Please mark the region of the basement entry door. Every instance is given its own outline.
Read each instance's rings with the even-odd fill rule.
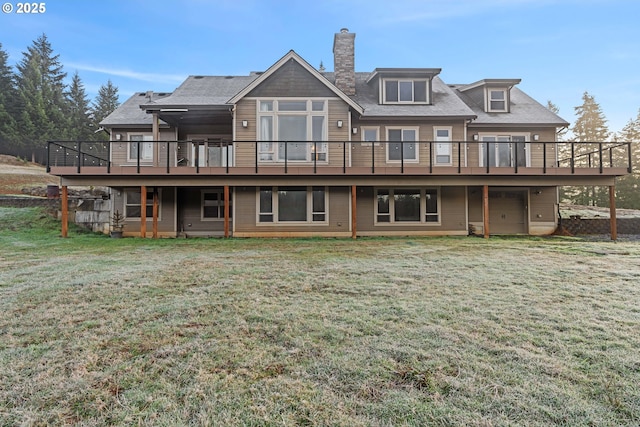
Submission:
[[[490,234],[526,234],[527,230],[526,217],[527,217],[526,198],[526,191],[522,190],[489,190],[489,228]]]

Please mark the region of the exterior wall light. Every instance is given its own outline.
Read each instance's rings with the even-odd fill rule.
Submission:
[[[242,120],[242,126],[243,128],[247,128],[248,126],[248,120]]]
[[[540,140],[539,139],[539,135],[538,134],[534,134],[533,136],[533,140],[536,141]]]
[[[353,127],[352,130],[352,132],[354,135],[357,134],[358,130],[356,127]]]
[[[479,138],[478,134],[474,134],[473,136],[473,140],[476,141],[480,140],[479,139]]]
[[[342,120],[338,120],[337,122],[337,126],[338,128],[342,128],[343,126],[343,122]]]

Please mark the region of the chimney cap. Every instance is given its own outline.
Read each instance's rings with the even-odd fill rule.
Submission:
[[[340,31],[342,33],[347,33],[349,32],[348,28],[344,27],[345,28],[341,28]]]

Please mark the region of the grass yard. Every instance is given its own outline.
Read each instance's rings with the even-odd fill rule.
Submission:
[[[222,240],[218,239],[170,240],[116,239],[73,231],[69,239],[58,238],[60,225],[37,210],[1,208],[0,213],[0,425],[103,425],[394,426],[398,425],[475,426],[615,426],[640,424],[640,242],[596,242],[570,238],[467,238]]]

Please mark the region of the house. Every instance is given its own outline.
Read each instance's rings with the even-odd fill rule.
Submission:
[[[67,185],[110,186],[113,211],[125,212],[126,234],[144,237],[213,236],[262,237],[301,236],[343,237],[409,235],[527,234],[542,235],[553,233],[558,225],[558,187],[568,185],[607,186],[614,203],[615,177],[630,173],[630,145],[598,142],[558,143],[555,135],[569,124],[520,90],[518,78],[485,78],[469,84],[445,84],[438,68],[379,68],[365,72],[355,72],[355,34],[343,29],[334,36],[334,72],[316,69],[291,50],[265,71],[242,76],[190,76],[171,93],[141,92],[133,95],[101,123],[111,136],[108,143],[49,141],[49,172],[62,178],[63,214],[65,209]]]

